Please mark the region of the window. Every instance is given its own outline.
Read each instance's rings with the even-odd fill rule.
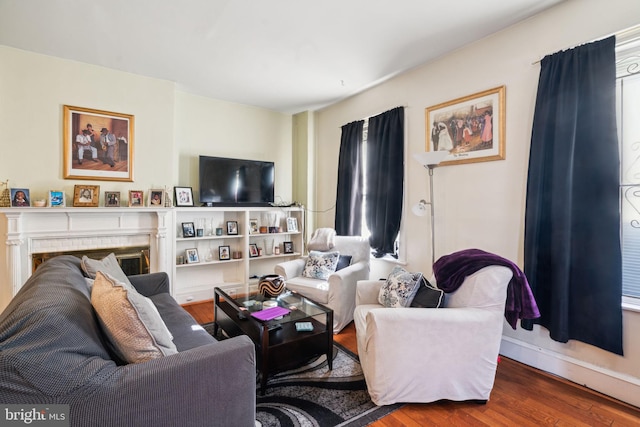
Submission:
[[[632,304],[640,304],[640,119],[640,53],[640,27],[626,34],[622,34],[617,37],[616,57],[617,65],[617,111],[621,161],[620,186],[621,228],[623,296],[634,298]]]

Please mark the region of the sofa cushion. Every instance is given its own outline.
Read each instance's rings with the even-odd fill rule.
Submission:
[[[422,273],[412,273],[407,271],[401,267],[396,266],[389,275],[385,283],[380,289],[378,299],[379,303],[386,307],[408,307],[411,303],[421,283]]]
[[[427,308],[440,308],[444,300],[444,292],[440,289],[434,287],[423,277],[422,277],[416,294],[411,302],[410,307]]]
[[[217,342],[203,327],[199,325],[193,317],[177,303],[175,299],[168,293],[159,293],[149,297],[158,310],[162,319],[173,336],[173,342],[179,352],[187,350],[208,344]]]
[[[132,286],[120,281],[105,273],[97,271],[91,295],[91,301],[106,334],[116,353],[124,360],[130,363],[138,363],[177,353],[176,347],[173,343],[171,335],[152,301],[138,293]]]
[[[129,280],[121,268],[114,253],[112,253],[101,260],[92,259],[85,256],[82,257],[81,264],[82,269],[87,276],[91,279],[95,279],[97,271],[101,271],[107,274],[121,282],[131,285]]]
[[[310,252],[301,276],[316,279],[327,280],[330,275],[336,271],[340,253],[336,251],[329,252],[311,251]]]

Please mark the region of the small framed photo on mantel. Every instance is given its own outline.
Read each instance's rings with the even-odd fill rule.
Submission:
[[[100,185],[75,185],[74,190],[73,207],[97,207],[99,202],[99,193]]]

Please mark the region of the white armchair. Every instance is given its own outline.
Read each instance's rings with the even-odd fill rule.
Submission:
[[[363,238],[354,236],[335,236],[335,247],[330,251],[337,251],[342,255],[350,255],[352,258],[349,266],[333,273],[329,276],[328,281],[301,276],[306,262],[306,258],[301,258],[278,264],[275,268],[275,273],[284,277],[287,289],[295,291],[319,303],[326,305],[334,311],[333,333],[338,333],[348,324],[352,321],[355,307],[356,281],[369,279],[369,264],[370,248],[367,240]]]
[[[378,303],[378,292],[384,281],[362,281],[358,283],[354,319],[356,330],[358,353],[371,399],[377,405],[386,405],[401,402],[425,403],[444,399],[456,401],[472,400],[487,401],[493,387],[502,332],[507,286],[512,276],[511,269],[500,266],[486,267],[467,277],[459,289],[445,296],[444,306],[440,308],[386,308]]]

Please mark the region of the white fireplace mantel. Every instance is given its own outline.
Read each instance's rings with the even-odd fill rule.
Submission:
[[[141,207],[137,208],[46,208],[26,207],[24,208],[0,208],[0,236],[5,236],[5,245],[1,246],[0,259],[6,260],[4,267],[0,271],[0,311],[2,311],[32,273],[32,255],[38,253],[77,251],[136,246],[149,246],[151,263],[150,268],[151,272],[162,271],[171,271],[171,245],[167,243],[167,228],[172,222],[172,208]]]

